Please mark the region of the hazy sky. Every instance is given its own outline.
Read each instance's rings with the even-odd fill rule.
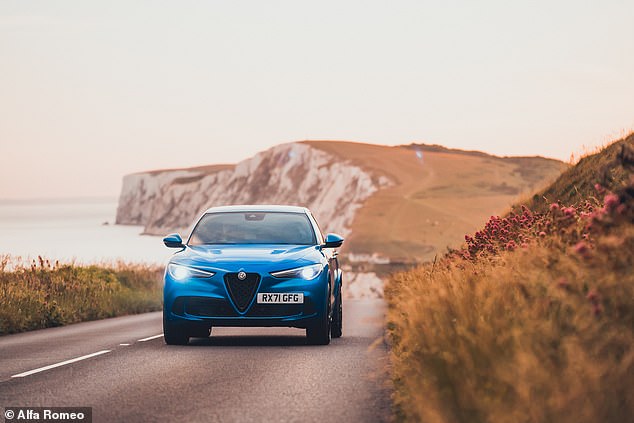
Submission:
[[[543,155],[567,160],[571,154],[599,145],[634,128],[634,1],[421,1],[128,1],[0,1],[0,198],[56,197],[117,195],[123,174],[150,169],[239,161],[278,143],[304,139],[338,139],[387,144],[426,142],[505,155]]]

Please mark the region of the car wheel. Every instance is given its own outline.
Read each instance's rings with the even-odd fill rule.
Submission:
[[[189,341],[189,335],[185,332],[183,327],[168,321],[165,316],[165,311],[163,317],[163,330],[164,340],[167,345],[186,345]]]
[[[334,308],[333,316],[331,326],[331,338],[338,338],[342,336],[343,317],[342,308],[342,298],[341,285],[340,283],[338,290],[335,301]]]
[[[309,344],[318,345],[328,345],[330,342],[330,318],[329,314],[330,310],[329,306],[330,291],[326,303],[326,309],[321,318],[314,324],[307,327],[306,332],[307,339]]]

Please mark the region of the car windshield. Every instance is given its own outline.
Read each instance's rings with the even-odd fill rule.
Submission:
[[[310,245],[316,244],[316,239],[310,222],[305,213],[277,212],[257,212],[230,212],[210,213],[206,214],[201,218],[192,232],[188,244],[193,245],[216,244],[287,244]]]

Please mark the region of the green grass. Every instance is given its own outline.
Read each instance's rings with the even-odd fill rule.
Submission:
[[[40,257],[28,267],[7,256],[1,256],[0,261],[0,335],[20,332],[122,315],[161,310],[162,270],[156,266],[135,265],[121,263],[109,265],[79,265],[52,263]]]

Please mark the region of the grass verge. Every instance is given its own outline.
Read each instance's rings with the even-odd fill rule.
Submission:
[[[29,266],[24,265],[8,256],[0,256],[0,335],[69,324],[83,321],[100,319],[122,315],[155,311],[161,309],[162,270],[157,266],[118,263],[110,265],[78,265],[53,263],[40,257]]]
[[[558,191],[570,198],[569,181],[581,174],[570,171],[550,189],[550,205],[535,207],[535,201],[503,218],[494,216],[482,230],[466,238],[465,246],[432,263],[393,276],[386,287],[391,357],[398,419],[402,421],[449,422],[623,422],[634,416],[634,242],[634,182],[630,157],[634,137],[619,141],[626,147],[609,147],[603,152],[615,157],[597,157],[578,164],[587,176],[577,184],[594,190],[566,206],[551,197]],[[593,162],[619,168],[590,172],[585,167]],[[600,185],[590,185],[586,179],[601,174]],[[606,180],[604,171],[616,176]]]

